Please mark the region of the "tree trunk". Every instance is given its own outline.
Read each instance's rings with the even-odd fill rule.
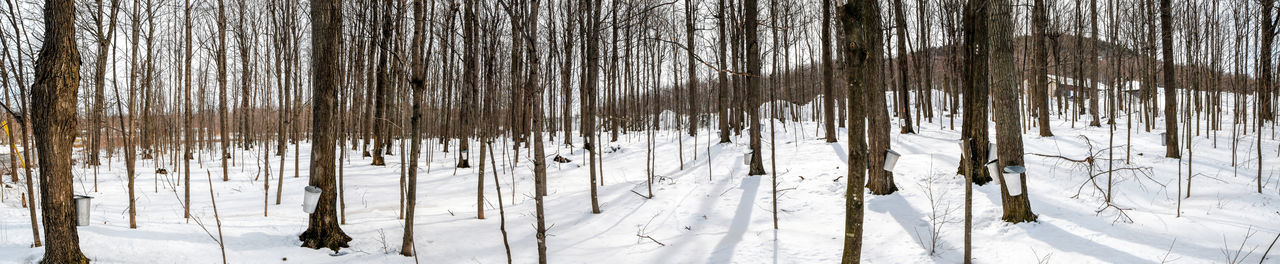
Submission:
[[[1089,108],[1089,113],[1091,117],[1090,126],[1097,127],[1101,126],[1100,120],[1099,103],[1099,89],[1098,84],[1102,82],[1100,72],[1101,65],[1098,52],[1099,48],[1103,43],[1099,38],[1098,31],[1098,13],[1097,0],[1090,0],[1090,12],[1091,35],[1088,59],[1091,65],[1089,72],[1086,76],[1089,77],[1088,82],[1090,99]],[[1110,90],[1113,92],[1118,91],[1117,88]]]
[[[183,123],[183,162],[184,166],[183,170],[184,204],[184,219],[190,219],[190,160],[193,158],[191,148],[195,145],[194,141],[192,125],[192,106],[190,93],[192,89],[191,80],[192,45],[191,14],[190,0],[185,0],[184,5],[185,45],[183,59],[184,62],[182,78],[183,84]]]
[[[1177,100],[1174,65],[1172,31],[1173,23],[1171,13],[1171,0],[1160,0],[1160,12],[1162,39],[1163,67],[1165,91],[1165,120],[1166,132],[1165,136],[1166,146],[1166,157],[1171,158],[1180,158],[1180,153],[1178,139]],[[1270,75],[1270,72],[1264,72],[1264,75]],[[1270,97],[1264,94],[1261,98]]]
[[[379,166],[385,166],[385,160],[384,156],[390,139],[389,126],[389,107],[391,83],[389,58],[391,54],[392,36],[394,28],[392,19],[394,15],[390,0],[383,0],[383,6],[381,24],[382,22],[379,53],[379,66],[377,70],[377,79],[374,94],[373,128],[372,130],[374,142],[372,154],[373,159],[370,165]]]
[[[912,120],[910,112],[910,95],[908,91],[909,77],[908,59],[909,55],[907,47],[907,25],[905,12],[903,10],[903,0],[893,0],[895,25],[897,37],[897,51],[899,76],[898,88],[895,94],[898,99],[897,112],[902,121],[900,133],[905,134],[911,134],[915,132],[912,126]]]
[[[336,205],[335,148],[337,144],[335,135],[336,97],[344,74],[340,62],[342,31],[342,6],[339,0],[313,0],[310,4],[312,40],[313,49],[311,61],[314,76],[312,110],[312,142],[309,184],[318,187],[322,190],[317,207],[309,217],[308,228],[299,237],[303,247],[316,249],[326,248],[336,251],[347,246],[351,238],[345,234],[338,223]]]
[[[596,131],[598,82],[600,73],[599,52],[601,21],[600,17],[601,1],[585,1],[581,6],[586,13],[582,25],[586,29],[585,44],[585,67],[586,74],[582,80],[583,97],[581,101],[583,103],[581,116],[584,126],[584,146],[588,151],[590,166],[590,196],[593,215],[601,213],[598,202],[597,187],[597,180],[599,176],[597,172],[598,165],[597,154],[600,150],[595,137]]]
[[[405,193],[406,197],[404,232],[400,254],[406,256],[411,256],[415,254],[414,237],[418,166],[421,149],[421,128],[424,109],[422,102],[426,88],[426,71],[423,59],[423,43],[428,32],[424,32],[426,24],[426,15],[422,0],[417,0],[413,2],[414,19],[412,40],[410,48],[412,73],[410,83],[412,90],[412,114],[410,118],[410,153]],[[483,177],[483,151],[480,175]]]
[[[837,142],[835,121],[836,117],[835,108],[835,96],[833,92],[834,80],[834,62],[832,58],[834,56],[831,44],[832,43],[831,28],[832,21],[831,14],[831,0],[822,0],[822,21],[821,31],[822,69],[823,81],[822,85],[823,93],[823,109],[824,137],[828,143],[832,143]]]
[[[861,102],[864,102],[866,106],[868,143],[867,154],[869,168],[867,172],[867,187],[873,195],[886,195],[895,192],[897,188],[892,179],[892,171],[882,169],[887,151],[890,147],[890,130],[892,126],[889,119],[885,81],[886,75],[884,70],[884,46],[880,45],[867,46],[868,56],[873,59],[863,62],[866,67],[870,67],[876,70],[867,72],[865,92]],[[878,4],[863,6],[866,15],[872,16],[870,22],[873,28],[881,27],[882,10]],[[876,43],[886,43],[882,31],[875,31],[878,33],[867,35],[867,40]]]
[[[763,84],[762,61],[760,48],[761,44],[758,35],[758,5],[757,0],[744,0],[744,16],[743,27],[746,52],[746,66],[747,70],[746,83],[746,100],[744,110],[748,112],[749,126],[751,156],[750,169],[748,175],[762,175],[766,173],[763,167],[761,145],[761,134],[760,108],[761,104],[760,95]]]
[[[1274,122],[1276,114],[1273,111],[1273,102],[1272,98],[1274,82],[1272,59],[1273,59],[1273,45],[1276,34],[1276,21],[1274,20],[1275,4],[1275,0],[1260,0],[1261,8],[1261,42],[1259,66],[1258,83],[1258,110],[1257,115],[1260,121],[1269,121]]]
[[[227,125],[228,120],[227,115],[228,110],[227,105],[228,98],[227,93],[226,52],[226,23],[225,6],[222,0],[218,0],[217,29],[218,42],[216,49],[217,76],[219,88],[218,112],[219,128],[219,133],[221,144],[221,152],[219,158],[222,167],[223,181],[229,181],[227,162],[230,156],[229,150],[230,146]]]
[[[1019,98],[1018,75],[1015,63],[1013,40],[1015,29],[1013,19],[1013,3],[1009,0],[990,0],[991,14],[982,17],[989,17],[990,31],[994,33],[990,35],[990,69],[995,105],[1004,106],[1013,106],[1020,105]],[[1023,166],[1023,145],[1019,113],[1015,107],[993,107],[996,131],[998,158],[1001,168],[1008,166]],[[1036,221],[1036,215],[1032,213],[1026,187],[1026,174],[1022,173],[1017,179],[1006,179],[1003,174],[993,176],[999,177],[1002,186],[1013,180],[1022,181],[1021,195],[1011,197],[1007,188],[1001,188],[1001,199],[1004,211],[1003,220],[1012,223]],[[968,77],[975,81],[974,85],[980,85],[982,80],[986,79],[986,68],[971,67]],[[970,168],[972,173],[979,173],[986,170],[983,166],[976,164]],[[986,54],[970,54],[977,55],[970,60],[983,61]],[[990,144],[984,143],[980,144],[971,145],[971,149],[979,149]],[[986,156],[987,150],[979,150],[976,156]],[[984,125],[982,131],[986,130]]]
[[[685,0],[685,11],[686,15],[685,22],[686,40],[685,44],[686,48],[688,65],[688,83],[687,87],[688,101],[688,107],[687,111],[688,117],[688,135],[696,138],[698,123],[698,117],[697,93],[698,79],[696,70],[694,36],[696,32],[694,18],[697,11],[693,0]]]
[[[730,133],[731,127],[729,122],[731,109],[728,104],[730,97],[729,93],[730,85],[727,72],[729,69],[727,55],[727,47],[728,41],[726,37],[726,9],[725,0],[719,0],[719,12],[716,17],[718,33],[717,43],[719,47],[717,53],[719,66],[718,73],[718,80],[719,92],[717,106],[717,111],[719,127],[719,143],[730,143]]]
[[[1046,8],[1045,0],[1034,0],[1032,11],[1032,43],[1034,52],[1031,63],[1033,68],[1032,73],[1033,85],[1032,98],[1039,129],[1039,135],[1043,137],[1049,137],[1053,136],[1050,125],[1047,79],[1048,53],[1046,42],[1046,35],[1049,25]]]
[[[111,0],[109,20],[103,21],[103,5],[102,0],[96,0],[96,12],[92,18],[95,22],[96,28],[94,35],[97,47],[94,74],[94,85],[93,108],[90,113],[90,119],[88,155],[86,163],[95,166],[100,164],[99,153],[102,146],[102,132],[105,107],[105,79],[107,62],[110,58],[111,45],[114,41],[114,35],[119,7],[119,0]],[[94,190],[97,191],[97,181],[95,176]],[[108,23],[107,30],[103,28],[104,22]]]
[[[860,263],[862,243],[863,205],[863,189],[867,165],[867,152],[865,126],[864,104],[858,102],[862,101],[865,91],[876,85],[876,75],[879,71],[879,67],[875,67],[875,61],[881,59],[875,51],[880,48],[879,8],[877,0],[851,0],[842,7],[840,19],[842,23],[844,36],[845,72],[849,112],[847,187],[845,197],[845,230],[842,263]]]
[[[46,0],[44,8],[45,26],[43,43],[34,69],[35,79],[32,88],[32,105],[39,108],[32,111],[33,131],[38,151],[39,169],[41,180],[40,191],[46,247],[42,263],[88,263],[88,259],[81,253],[76,222],[76,210],[73,199],[74,191],[71,159],[73,142],[77,131],[77,93],[80,80],[79,67],[80,63],[75,36],[75,17],[74,0]]]

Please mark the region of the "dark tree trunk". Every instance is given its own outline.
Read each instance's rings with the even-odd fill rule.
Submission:
[[[73,199],[74,191],[71,159],[73,142],[77,133],[77,95],[80,79],[80,60],[75,37],[75,17],[74,0],[47,0],[44,7],[45,29],[43,42],[35,67],[35,78],[32,88],[32,105],[39,109],[32,109],[33,130],[37,149],[41,182],[40,191],[44,230],[46,237],[43,263],[88,263],[88,259],[81,253],[76,223],[76,210]]]
[[[373,159],[370,165],[379,166],[385,166],[385,160],[384,155],[390,139],[389,124],[390,120],[389,105],[391,100],[390,91],[392,85],[389,60],[394,28],[392,19],[395,13],[392,9],[391,0],[383,0],[383,6],[381,23],[380,46],[379,66],[377,70],[376,85],[374,92],[374,105],[372,137],[374,142],[372,155]]]
[[[909,77],[907,40],[907,25],[905,12],[903,10],[903,0],[893,0],[895,26],[897,37],[897,46],[896,44],[898,62],[897,63],[899,80],[897,84],[896,98],[898,98],[897,107],[895,108],[902,121],[900,133],[905,134],[910,134],[915,132],[912,126],[912,118],[910,112],[910,96],[908,91]]]
[[[995,105],[1004,106],[1020,106],[1018,76],[1014,56],[1013,38],[1015,30],[1013,6],[1011,0],[990,0],[991,13],[989,17],[990,34],[990,69]],[[1017,107],[993,107],[996,131],[998,158],[1002,166],[1023,166],[1023,145],[1019,113]],[[1000,177],[1002,185],[1012,180],[1018,180],[1023,182],[1021,191],[1022,195],[1010,196],[1006,188],[1001,187],[1001,199],[1004,211],[1003,220],[1013,223],[1035,221],[1037,216],[1032,213],[1026,187],[1026,174],[1022,173],[1019,179],[1006,179],[1002,174],[994,177]],[[986,79],[986,68],[971,67],[972,73],[966,77],[979,82]],[[971,169],[971,173],[979,173],[987,169],[975,164]],[[980,56],[971,60],[982,61],[985,54],[973,54]],[[988,151],[977,151],[982,157]],[[989,146],[985,142],[977,147]],[[965,64],[976,65],[976,61]]]
[[[218,0],[217,5],[217,31],[218,43],[216,47],[217,78],[219,89],[218,112],[219,133],[221,145],[221,151],[218,159],[221,161],[223,181],[229,181],[228,162],[230,155],[229,151],[230,145],[227,122],[228,122],[227,113],[227,104],[228,99],[227,92],[226,53],[226,21],[225,6],[223,0]]]
[[[758,0],[744,0],[744,16],[743,27],[746,52],[746,100],[744,110],[748,112],[747,116],[749,120],[750,148],[752,150],[749,175],[762,175],[766,173],[763,167],[761,144],[761,131],[760,108],[761,104],[760,95],[763,84],[762,61],[760,48],[761,44],[758,35]]]
[[[1046,42],[1046,35],[1049,25],[1048,18],[1046,12],[1045,0],[1034,0],[1032,11],[1032,42],[1034,53],[1032,56],[1032,71],[1033,88],[1032,93],[1033,107],[1036,111],[1035,115],[1038,121],[1039,135],[1043,137],[1051,137],[1053,134],[1050,127],[1047,79],[1048,53]]]
[[[1101,66],[1098,51],[1103,42],[1099,40],[1098,31],[1098,13],[1097,0],[1090,0],[1090,4],[1091,14],[1090,12],[1091,35],[1088,60],[1090,61],[1091,66],[1089,70],[1090,74],[1087,75],[1089,82],[1089,96],[1090,94],[1089,112],[1091,117],[1090,126],[1101,127],[1100,119],[1099,104],[1099,89],[1098,84],[1102,82],[1099,67]]]
[[[1162,44],[1164,84],[1165,88],[1165,120],[1166,132],[1165,136],[1166,148],[1166,157],[1171,158],[1180,158],[1180,153],[1178,139],[1177,100],[1175,76],[1176,69],[1174,67],[1172,27],[1174,22],[1171,13],[1171,0],[1160,0],[1160,11]],[[1269,97],[1271,95],[1265,94],[1259,98]],[[1270,72],[1266,72],[1262,75],[1270,75]]]
[[[840,19],[843,27],[844,39],[845,72],[849,113],[847,188],[845,196],[845,230],[842,263],[860,263],[862,243],[862,233],[864,196],[863,186],[866,178],[867,158],[864,106],[861,102],[864,96],[864,92],[877,84],[875,79],[880,69],[873,66],[880,57],[874,50],[880,49],[881,32],[879,26],[878,2],[874,0],[851,0],[842,7]]]
[[[336,251],[347,246],[351,238],[343,232],[338,223],[336,205],[336,184],[335,165],[336,131],[334,118],[337,112],[335,108],[337,94],[344,73],[340,63],[342,32],[342,6],[340,1],[332,0],[313,0],[310,7],[313,51],[311,60],[314,71],[313,75],[312,128],[312,151],[311,155],[309,184],[318,187],[322,190],[317,207],[309,217],[308,228],[298,237],[302,242],[302,246],[315,249],[326,248]]]
[[[686,46],[688,65],[688,75],[689,77],[687,90],[688,98],[688,133],[691,137],[695,137],[697,133],[698,119],[697,91],[698,79],[696,70],[694,36],[696,32],[694,19],[696,12],[696,6],[692,0],[685,0],[686,10],[685,31],[686,29]],[[615,31],[615,40],[616,38],[616,29]]]
[[[988,10],[986,0],[980,0],[966,4],[963,19],[963,55],[964,61],[961,65],[962,70],[962,89],[964,98],[962,128],[962,143],[969,151],[962,154],[959,171],[971,179],[974,184],[983,185],[991,181],[990,175],[982,167],[988,160],[989,137],[988,132],[989,83],[986,74],[988,70],[988,62],[986,58],[989,51],[988,34],[986,20]]]
[[[822,20],[821,33],[822,67],[823,81],[822,85],[823,93],[823,109],[824,135],[826,142],[831,143],[837,142],[835,122],[836,117],[835,108],[835,96],[833,92],[834,80],[834,64],[831,44],[833,40],[831,34],[831,7],[832,5],[831,0],[822,0]]]
[[[730,97],[729,93],[730,85],[727,72],[729,68],[727,56],[727,47],[728,41],[726,37],[726,11],[725,0],[719,0],[719,12],[716,18],[717,22],[718,36],[718,49],[717,53],[719,66],[718,73],[719,86],[717,108],[719,127],[719,143],[730,143],[730,133],[731,127],[729,122],[731,109],[728,104],[730,103]]]
[[[1260,0],[1261,6],[1261,37],[1260,60],[1258,64],[1260,68],[1259,72],[1264,74],[1259,74],[1258,97],[1258,117],[1260,121],[1275,121],[1275,115],[1272,110],[1273,106],[1272,98],[1274,77],[1272,73],[1273,44],[1276,34],[1276,27],[1274,18],[1275,4],[1275,0]]]

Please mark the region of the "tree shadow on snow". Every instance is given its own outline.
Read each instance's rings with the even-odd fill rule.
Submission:
[[[731,263],[734,250],[741,241],[743,236],[747,230],[751,220],[751,216],[762,176],[749,176],[744,178],[740,187],[743,191],[729,229],[724,237],[716,245],[707,262],[710,263]]]

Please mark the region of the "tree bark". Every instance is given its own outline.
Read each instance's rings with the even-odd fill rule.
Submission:
[[[750,169],[748,175],[762,175],[766,173],[763,167],[761,144],[762,123],[760,119],[760,108],[761,104],[760,95],[763,84],[762,61],[760,48],[761,44],[758,35],[758,0],[744,0],[744,19],[743,23],[744,39],[746,50],[746,67],[747,72],[745,89],[747,97],[744,108],[748,112],[750,141],[751,156]]]
[[[1009,0],[989,0],[991,12],[988,16],[991,34],[990,45],[990,69],[993,93],[996,107],[992,107],[994,113],[996,137],[998,143],[997,154],[1001,170],[1006,166],[1023,166],[1023,145],[1019,112],[1015,106],[1020,105],[1018,73],[1015,65],[1013,39],[1015,29],[1013,19],[1013,3]],[[1020,196],[1010,196],[1007,188],[1001,188],[1001,197],[1004,213],[1002,219],[1011,223],[1036,221],[1036,215],[1032,213],[1026,187],[1026,174],[1022,173],[1018,179],[1006,179],[1003,174],[993,176],[999,177],[1002,185],[1012,180],[1018,180],[1023,182]],[[972,76],[965,75],[974,80],[985,80],[986,76],[983,68],[972,67]],[[986,171],[983,166],[975,164],[971,168],[971,172]],[[973,54],[978,56],[970,60],[983,60],[983,54]],[[983,156],[988,152],[980,149],[977,156]],[[989,144],[983,143],[976,145],[980,148]]]
[[[380,47],[379,66],[377,70],[377,79],[374,93],[373,130],[372,128],[374,142],[371,165],[378,166],[385,166],[385,160],[384,156],[390,139],[389,126],[389,105],[391,99],[389,93],[392,85],[389,60],[391,56],[393,27],[393,20],[394,13],[390,0],[383,0],[383,6],[381,24]]]
[[[219,88],[218,112],[219,128],[219,133],[221,144],[221,152],[218,158],[221,162],[223,178],[224,182],[229,181],[227,165],[230,155],[229,151],[230,145],[229,136],[227,126],[228,119],[227,114],[228,110],[227,105],[228,98],[227,93],[226,52],[226,21],[225,6],[223,0],[218,0],[217,5],[218,12],[217,17],[217,29],[218,43],[216,47],[217,76]]]
[[[900,133],[905,134],[911,134],[915,132],[912,126],[912,120],[910,112],[910,96],[908,91],[909,77],[908,59],[909,55],[907,47],[907,25],[905,12],[903,10],[903,0],[893,0],[895,26],[897,37],[897,46],[896,44],[898,62],[897,62],[899,82],[897,84],[896,98],[898,98],[898,103],[896,108],[902,121]]]
[[[1160,0],[1160,12],[1162,39],[1163,69],[1165,92],[1165,120],[1166,132],[1165,136],[1166,146],[1166,157],[1171,158],[1180,158],[1179,140],[1178,136],[1177,103],[1177,98],[1175,76],[1176,70],[1174,66],[1172,29],[1173,25],[1171,10],[1171,0]],[[1264,72],[1264,75],[1270,75],[1270,72]],[[1270,97],[1265,94],[1261,97]]]
[[[834,80],[834,64],[831,43],[832,43],[831,28],[832,21],[831,14],[831,0],[822,0],[822,21],[821,31],[822,69],[823,81],[822,85],[823,93],[823,105],[824,135],[826,142],[831,143],[837,142],[836,130],[835,96],[833,92]]]
[[[848,180],[845,197],[845,222],[844,243],[841,263],[860,263],[862,243],[862,234],[864,195],[863,187],[867,168],[867,152],[865,126],[864,104],[859,103],[864,96],[864,92],[876,84],[875,76],[880,68],[872,66],[880,56],[874,52],[880,45],[880,34],[878,8],[877,0],[849,0],[842,8],[840,15],[844,37],[845,73],[849,105],[848,152]]]
[[[590,196],[593,214],[601,213],[598,201],[597,184],[599,175],[597,170],[599,163],[597,153],[600,151],[596,136],[597,104],[598,87],[600,71],[600,35],[601,23],[600,18],[601,0],[587,0],[580,6],[586,13],[582,22],[583,29],[587,29],[585,39],[585,59],[584,63],[586,74],[582,80],[581,88],[585,91],[581,102],[584,102],[582,117],[584,121],[584,146],[588,151],[590,166]]]
[[[717,108],[719,127],[719,143],[730,143],[730,133],[731,127],[729,122],[731,109],[729,106],[730,98],[729,92],[730,86],[728,75],[726,72],[729,69],[727,55],[727,46],[729,41],[726,36],[726,9],[725,0],[719,0],[719,12],[716,17],[718,33],[718,43],[719,47],[717,53],[719,66],[718,75],[719,85]]]
[[[696,137],[698,124],[698,109],[700,108],[697,104],[698,79],[696,70],[694,36],[696,32],[694,19],[696,12],[696,5],[693,0],[685,0],[685,10],[686,14],[685,23],[685,30],[688,74],[687,94],[688,106],[687,112],[688,116],[688,134],[692,137]]]
[[[1032,96],[1033,104],[1036,114],[1039,130],[1039,135],[1043,137],[1049,137],[1053,136],[1050,126],[1047,78],[1048,54],[1046,42],[1046,35],[1049,25],[1046,7],[1045,0],[1034,0],[1032,11],[1032,42],[1034,53],[1032,56],[1032,71],[1033,87]]]
[[[336,251],[347,246],[351,238],[343,232],[338,223],[336,205],[335,148],[337,144],[335,132],[336,98],[344,74],[340,61],[343,19],[341,2],[334,0],[312,0],[310,10],[313,52],[311,58],[313,73],[312,130],[312,142],[309,184],[318,187],[322,190],[317,207],[309,217],[308,228],[299,237],[303,247],[316,249],[326,248]]]
[[[1274,20],[1275,4],[1275,0],[1260,0],[1261,10],[1261,29],[1259,71],[1258,77],[1259,81],[1257,98],[1259,111],[1257,115],[1260,121],[1267,121],[1274,122],[1276,114],[1273,111],[1273,102],[1272,97],[1274,86],[1274,77],[1272,73],[1273,45],[1276,35],[1276,21]]]
[[[46,242],[42,263],[88,263],[88,259],[81,253],[76,222],[76,210],[73,199],[74,191],[71,159],[73,142],[77,133],[77,94],[80,78],[80,62],[75,35],[75,17],[74,0],[46,0],[44,7],[45,29],[43,42],[35,67],[35,79],[32,87],[32,105],[41,109],[32,109],[33,129],[39,161],[41,205]]]
[[[413,34],[410,48],[412,73],[410,83],[412,91],[412,114],[410,118],[410,153],[406,188],[405,225],[400,254],[406,256],[411,256],[416,254],[414,246],[414,237],[418,166],[421,149],[421,128],[424,109],[422,102],[426,88],[426,71],[423,59],[423,43],[426,38],[425,34],[426,16],[423,0],[414,0],[413,5],[414,15]],[[483,151],[480,175],[483,177]]]

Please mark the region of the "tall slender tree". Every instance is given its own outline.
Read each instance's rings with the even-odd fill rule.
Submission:
[[[412,90],[411,107],[412,114],[410,118],[410,149],[409,165],[406,189],[405,222],[405,227],[400,254],[406,256],[411,256],[415,254],[414,241],[415,215],[417,191],[417,180],[419,157],[421,150],[421,129],[424,109],[423,102],[426,91],[426,72],[423,54],[423,44],[426,40],[426,14],[423,4],[424,0],[414,0],[413,5],[413,33],[410,48],[410,62],[412,70],[410,84]],[[481,175],[483,177],[483,158],[481,159]]]
[[[828,143],[837,142],[835,123],[836,116],[835,109],[835,99],[833,91],[834,81],[834,63],[832,59],[834,56],[831,44],[832,43],[831,28],[832,21],[831,0],[822,0],[822,5],[821,42],[820,46],[822,53],[822,71],[823,107],[824,137]],[[722,78],[721,82],[726,81]]]
[[[897,55],[898,81],[895,96],[898,100],[896,107],[897,113],[902,121],[900,133],[905,134],[910,134],[915,132],[912,126],[912,118],[910,112],[910,96],[908,91],[909,75],[908,60],[909,56],[907,44],[907,30],[908,26],[903,6],[903,0],[893,0],[895,30],[897,37],[897,41],[896,45]]]
[[[111,46],[114,42],[114,35],[116,28],[117,15],[119,10],[119,0],[111,0],[108,14],[103,14],[103,0],[96,0],[96,10],[91,17],[95,26],[92,33],[97,48],[93,79],[94,90],[93,99],[93,108],[90,112],[90,135],[87,164],[92,165],[100,165],[99,154],[102,143],[102,131],[105,115],[105,87],[106,67],[110,58]],[[95,192],[97,185],[95,175]]]
[[[743,11],[743,22],[742,26],[746,55],[746,100],[744,110],[748,112],[750,141],[751,157],[749,175],[762,175],[766,173],[763,166],[761,144],[762,123],[760,119],[761,91],[763,85],[761,45],[758,35],[759,28],[758,9],[758,0],[744,0]]]
[[[1032,26],[1031,30],[1033,50],[1031,66],[1032,91],[1033,108],[1038,122],[1039,135],[1043,137],[1048,137],[1053,136],[1050,126],[1049,111],[1047,69],[1048,65],[1047,34],[1049,21],[1045,0],[1034,0],[1032,7]]]
[[[730,132],[731,128],[729,117],[731,112],[729,91],[730,89],[730,83],[727,72],[729,68],[729,64],[727,56],[727,48],[729,41],[727,38],[726,18],[727,12],[726,0],[718,0],[718,13],[716,16],[718,35],[717,41],[718,45],[717,55],[719,64],[718,77],[718,93],[717,112],[719,124],[719,143],[730,143]]]
[[[843,53],[846,63],[844,68],[847,88],[846,96],[849,103],[848,153],[847,180],[845,199],[845,230],[842,263],[860,263],[862,245],[864,196],[863,186],[866,180],[867,160],[867,149],[866,142],[864,104],[858,103],[864,96],[864,92],[877,83],[875,79],[880,70],[875,61],[880,59],[879,49],[882,37],[880,27],[878,0],[848,0],[842,7],[840,19],[845,43]]]
[[[698,113],[700,108],[697,104],[698,79],[696,70],[694,36],[696,32],[694,20],[697,12],[696,5],[694,0],[685,0],[685,38],[685,44],[687,55],[688,81],[687,87],[688,113],[688,134],[692,137],[696,138],[698,123]],[[618,8],[615,6],[610,9]]]
[[[1258,71],[1258,97],[1257,116],[1259,121],[1275,121],[1275,116],[1272,97],[1275,78],[1273,74],[1273,58],[1274,54],[1273,47],[1277,33],[1275,16],[1276,4],[1276,0],[1259,0],[1261,17],[1260,21],[1261,25]]]
[[[218,113],[219,133],[221,144],[221,151],[219,159],[221,162],[223,178],[224,182],[229,180],[228,171],[228,161],[231,155],[229,151],[230,145],[228,130],[227,103],[229,99],[227,93],[227,74],[226,66],[227,62],[226,53],[226,38],[227,26],[224,1],[218,0],[217,5],[218,12],[217,17],[217,31],[218,43],[216,47],[217,80],[219,87]]]
[[[1173,52],[1173,35],[1172,7],[1171,0],[1160,0],[1160,12],[1162,43],[1163,66],[1165,93],[1165,123],[1166,129],[1165,133],[1166,157],[1171,158],[1180,158],[1178,131],[1176,82]],[[1268,97],[1271,95],[1264,95],[1261,97]],[[1267,71],[1266,75],[1271,74]]]

